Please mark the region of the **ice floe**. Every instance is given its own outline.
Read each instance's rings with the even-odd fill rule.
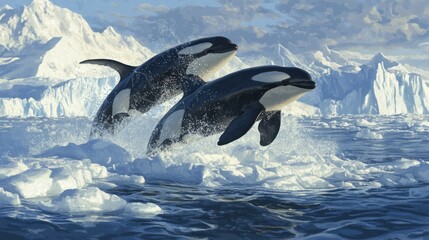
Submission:
[[[383,138],[382,134],[374,132],[373,132],[368,128],[364,128],[360,129],[356,134],[356,138],[365,139],[373,139],[377,140],[383,139]]]
[[[16,138],[8,144],[13,148],[15,144],[27,146],[36,143],[40,145],[37,151],[28,151],[17,157],[14,150],[12,156],[4,155],[0,157],[0,203],[8,205],[16,205],[29,201],[46,211],[76,214],[95,214],[111,212],[115,214],[131,216],[138,218],[150,216],[164,212],[156,203],[144,202],[135,202],[131,199],[124,199],[114,194],[116,187],[131,185],[138,188],[146,184],[158,181],[167,181],[215,188],[227,186],[263,188],[280,191],[292,191],[346,188],[376,188],[384,186],[407,186],[429,181],[429,165],[422,159],[404,158],[387,162],[364,162],[357,159],[349,159],[339,152],[337,144],[328,138],[313,136],[307,127],[332,131],[349,131],[350,143],[354,144],[362,138],[374,141],[385,141],[389,134],[422,134],[419,129],[428,130],[427,118],[418,116],[370,117],[365,118],[352,116],[336,117],[303,117],[283,116],[280,132],[276,140],[268,147],[259,147],[259,132],[253,127],[244,137],[231,144],[220,147],[216,145],[218,135],[205,138],[195,136],[189,139],[187,144],[179,144],[170,151],[151,158],[145,156],[145,147],[151,131],[161,110],[155,114],[138,118],[119,133],[115,138],[91,139],[75,129],[89,130],[91,121],[84,121],[75,126],[67,126],[68,134],[62,133],[59,128],[70,121],[46,120],[34,120],[25,122],[3,119],[0,124],[4,125],[2,139],[6,141],[9,131],[19,133],[18,129],[32,129],[26,132],[29,142],[23,138]],[[55,137],[48,134],[49,130],[61,134]],[[306,121],[305,127],[300,121]]]

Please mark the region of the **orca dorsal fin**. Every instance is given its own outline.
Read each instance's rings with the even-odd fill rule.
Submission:
[[[259,115],[264,109],[263,105],[259,103],[253,103],[246,106],[243,112],[230,123],[224,132],[220,137],[218,143],[219,146],[224,145],[236,140],[247,133],[253,125],[257,119]]]
[[[207,83],[199,77],[195,75],[187,75],[182,79],[181,80],[181,88],[184,94],[184,96],[186,96],[192,93],[197,89]]]
[[[80,62],[80,64],[92,64],[110,67],[118,72],[120,76],[120,81],[121,81],[130,75],[136,67],[137,66],[133,66],[127,65],[117,61],[109,59],[90,59]]]
[[[280,128],[281,118],[281,111],[273,111],[269,112],[265,112],[261,114],[262,118],[258,126],[258,129],[260,133],[260,145],[262,146],[266,146],[272,143],[276,137],[278,133]]]

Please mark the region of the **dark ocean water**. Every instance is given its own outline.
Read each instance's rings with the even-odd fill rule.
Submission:
[[[234,185],[212,188],[196,185],[157,181],[150,181],[140,186],[132,185],[120,185],[105,192],[118,195],[129,202],[155,203],[163,209],[163,213],[155,216],[139,219],[126,217],[115,213],[71,215],[66,213],[52,213],[43,211],[29,201],[23,200],[23,204],[17,207],[2,206],[0,210],[0,239],[208,239],[390,239],[429,239],[429,183],[423,182],[391,186],[352,188],[341,188],[325,190],[277,191],[262,188],[258,186]],[[374,131],[383,133],[383,139],[361,138],[356,137],[357,130],[344,123],[353,123],[360,121],[360,117],[327,118],[311,117],[298,120],[314,138],[325,138],[338,143],[337,157],[379,164],[404,158],[425,161],[429,160],[429,133],[425,127],[420,128],[418,123],[427,119],[409,119],[406,115],[395,117],[365,117],[376,125],[371,127]]]
[[[336,190],[320,192],[307,191],[303,192],[285,193],[262,190],[244,189],[237,187],[214,190],[173,184],[146,184],[141,188],[120,187],[112,192],[132,201],[155,202],[166,212],[157,216],[145,219],[126,219],[116,217],[115,212],[94,217],[48,213],[38,210],[22,208],[1,208],[0,228],[2,239],[85,239],[89,238],[104,239],[139,239],[158,238],[171,239],[183,238],[204,239],[285,239],[296,238],[319,239],[412,239],[429,239],[429,184],[410,187],[384,188],[365,190]]]

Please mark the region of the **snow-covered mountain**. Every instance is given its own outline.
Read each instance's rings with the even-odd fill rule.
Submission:
[[[80,15],[54,5],[48,0],[34,0],[30,5],[17,9],[6,6],[0,9],[0,116],[30,117],[35,116],[51,117],[74,116],[83,116],[92,117],[99,105],[108,93],[117,83],[117,75],[112,69],[94,66],[78,65],[80,61],[90,58],[111,58],[130,64],[139,65],[154,54],[147,48],[141,45],[133,37],[123,37],[110,27],[101,32],[94,32]],[[358,64],[349,60],[338,52],[330,49],[326,46],[314,53],[294,54],[285,47],[279,44],[278,49],[279,62],[286,66],[295,66],[307,70],[318,83],[318,88],[300,99],[306,104],[296,103],[285,109],[286,113],[295,115],[320,113],[325,114],[387,114],[410,113],[429,114],[429,83],[412,71],[410,67],[388,59],[383,54],[378,54],[365,64]],[[213,77],[218,77],[252,65],[235,58]]]
[[[116,72],[108,68],[88,65],[79,65],[80,61],[91,58],[112,58],[129,64],[138,65],[154,55],[149,49],[141,45],[131,36],[123,37],[110,27],[101,32],[94,32],[85,20],[80,15],[63,8],[58,7],[48,0],[34,0],[31,4],[18,9],[13,9],[7,6],[0,9],[0,116],[31,117],[93,116],[98,107],[105,97],[117,83],[118,79]]]
[[[123,37],[110,27],[100,33],[92,31],[89,25],[80,15],[59,7],[47,0],[34,0],[31,4],[18,9],[13,9],[7,6],[0,9],[0,116],[19,117],[70,117],[81,116],[92,117],[105,97],[117,83],[118,79],[115,72],[108,68],[77,64],[82,60],[90,58],[110,58],[134,65],[139,65],[153,55],[149,49],[141,45],[133,37]],[[235,57],[212,77],[216,78],[231,72],[248,67],[243,61]],[[291,109],[290,113],[299,115],[306,114],[313,114],[319,110],[301,103],[296,103],[298,107]]]
[[[5,7],[0,10],[0,79],[12,79],[32,77],[38,77],[58,79],[67,79],[86,76],[112,75],[112,72],[100,73],[99,68],[78,65],[80,61],[90,58],[112,58],[130,64],[139,65],[153,55],[149,49],[141,45],[131,36],[123,37],[110,27],[101,32],[94,32],[82,16],[71,11],[57,6],[48,0],[34,0],[31,4],[18,9],[13,9],[9,7]]]
[[[403,113],[424,114],[429,114],[429,82],[422,79],[420,75],[412,72],[403,65],[395,61],[391,61],[381,53],[376,54],[369,62],[360,66],[356,63],[349,61],[339,53],[326,47],[309,56],[302,57],[294,55],[284,47],[279,45],[279,54],[283,62],[298,67],[306,66],[307,71],[309,71],[315,79],[318,84],[316,90],[306,95],[302,98],[303,102],[319,107],[322,114],[399,114]],[[296,59],[304,59],[297,63]]]

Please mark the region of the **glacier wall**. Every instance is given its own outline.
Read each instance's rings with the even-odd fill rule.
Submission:
[[[334,81],[322,80],[321,89],[317,92],[323,97],[319,97],[321,101],[319,106],[322,114],[377,114],[386,115],[412,113],[413,114],[429,114],[429,82],[425,81],[417,74],[399,71],[394,71],[385,67],[384,62],[380,62],[375,69],[364,65],[358,74],[346,74]],[[344,87],[340,83],[346,83]]]
[[[93,117],[104,99],[117,83],[118,79],[111,77],[107,78],[79,78],[66,81],[62,83],[44,88],[37,86],[31,87],[19,97],[0,98],[0,116],[15,117],[69,117],[84,116]],[[13,88],[8,90],[4,90],[0,92],[0,96],[10,94],[17,91]],[[40,97],[28,96],[28,92],[32,92],[33,94],[40,95]]]
[[[288,50],[283,46],[279,45],[278,53],[282,63],[286,66],[294,66],[306,69],[313,77],[317,83],[317,88],[313,91],[301,98],[303,102],[319,108],[321,114],[327,115],[358,114],[377,114],[386,115],[411,113],[412,114],[429,114],[429,82],[425,80],[418,74],[414,73],[403,65],[395,61],[389,59],[381,53],[376,54],[368,63],[360,65],[347,60],[339,53],[330,49],[326,46],[319,51],[306,56],[297,56]]]
[[[64,117],[94,117],[99,107],[104,100],[117,83],[118,79],[114,77],[108,77],[106,78],[79,78],[66,81],[50,87],[44,86],[15,85],[10,89],[0,91],[0,116],[7,117],[47,117],[51,118]],[[314,107],[298,102],[296,102],[284,108],[285,114],[298,115],[313,115],[318,113],[318,109]],[[168,110],[177,99],[174,99],[161,106],[161,111]]]

